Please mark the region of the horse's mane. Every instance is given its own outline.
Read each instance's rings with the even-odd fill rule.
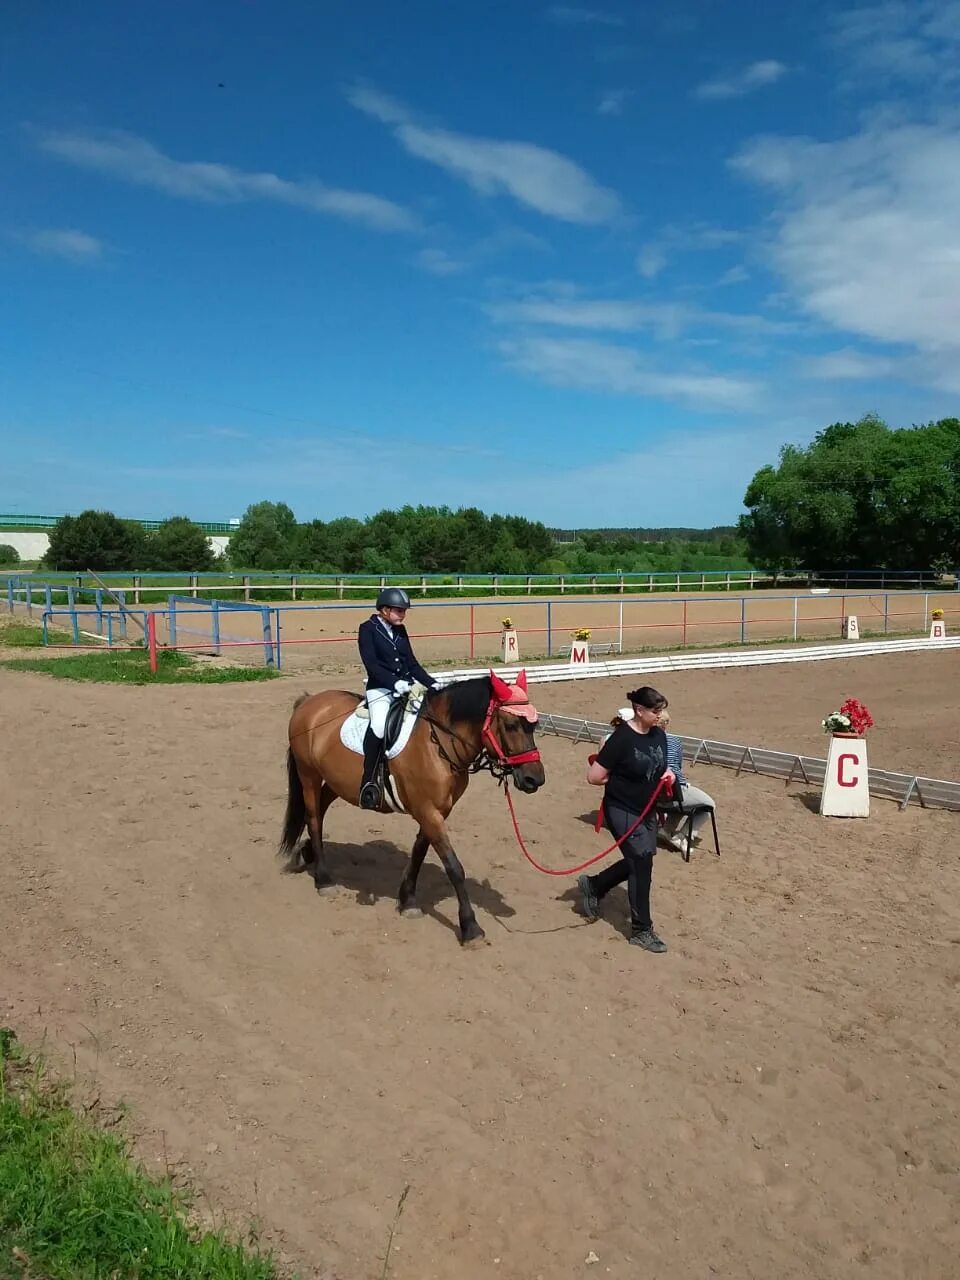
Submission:
[[[428,694],[428,706],[441,696],[446,698],[451,720],[472,723],[480,723],[484,720],[492,694],[490,677],[482,676],[464,681],[456,681],[435,692]]]

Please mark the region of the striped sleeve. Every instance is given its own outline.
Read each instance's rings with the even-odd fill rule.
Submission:
[[[679,782],[684,783],[686,780],[683,773],[683,748],[681,739],[676,735],[667,733],[667,765],[673,771]]]

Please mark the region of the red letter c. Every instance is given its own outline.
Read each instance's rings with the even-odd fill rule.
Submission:
[[[858,756],[854,754],[846,753],[839,756],[837,762],[837,781],[839,786],[847,788],[855,787],[859,781],[859,776],[855,775],[848,781],[845,776],[845,765],[848,761],[858,764]]]

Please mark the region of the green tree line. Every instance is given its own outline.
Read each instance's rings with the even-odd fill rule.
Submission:
[[[51,530],[48,549],[43,559],[44,566],[57,570],[77,570],[124,571],[134,569],[165,571],[199,572],[215,567],[216,556],[202,529],[186,517],[178,516],[166,520],[155,530],[147,530],[137,521],[122,519],[107,511],[86,510],[77,516],[63,516]]]
[[[711,539],[671,537],[652,541],[638,541],[636,530],[583,531],[573,543],[557,544],[544,524],[514,515],[488,515],[476,508],[405,506],[397,511],[385,510],[363,520],[348,517],[299,523],[287,504],[263,501],[250,505],[231,538],[226,557],[217,560],[202,530],[183,516],[171,518],[153,532],[109,512],[88,511],[61,519],[52,531],[45,566],[59,570],[145,570],[195,572],[223,569],[361,574],[500,574],[637,572],[706,570],[744,561],[745,547],[730,529],[717,530]]]
[[[835,423],[818,433],[808,447],[788,445],[780,449],[779,464],[761,467],[750,482],[743,502],[748,511],[739,522],[752,562],[762,568],[866,568],[951,570],[960,564],[960,419],[948,418],[911,428],[893,429],[872,413],[855,422]]]
[[[248,508],[230,542],[228,554],[232,567],[244,568],[366,574],[506,574],[636,572],[717,568],[745,556],[745,548],[733,530],[724,530],[715,540],[639,542],[632,532],[601,531],[583,532],[575,543],[557,544],[544,524],[517,515],[487,515],[478,509],[420,506],[382,511],[364,520],[346,517],[298,524],[290,508],[282,503],[260,502]]]

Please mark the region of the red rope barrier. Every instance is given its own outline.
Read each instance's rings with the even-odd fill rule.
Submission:
[[[665,788],[666,778],[661,778],[650,801],[637,819],[628,829],[621,838],[608,848],[574,867],[566,869],[551,869],[540,864],[527,849],[520,831],[510,791],[509,781],[505,781],[505,792],[509,811],[518,843],[525,857],[541,873],[552,876],[565,876],[579,873],[619,848],[627,840],[646,818],[654,806],[660,794]]]

